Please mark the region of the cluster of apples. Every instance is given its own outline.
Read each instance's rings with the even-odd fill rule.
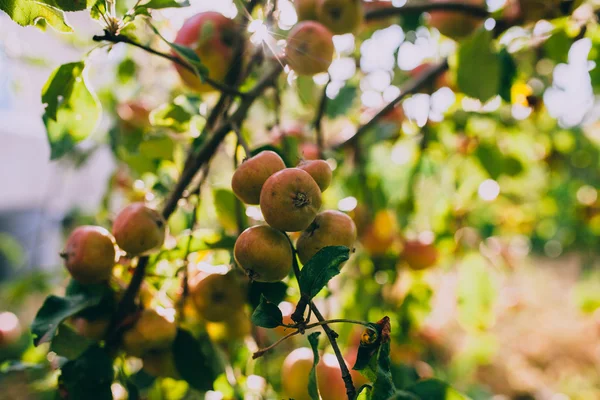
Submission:
[[[236,196],[246,204],[259,205],[267,225],[258,225],[250,227],[240,234],[234,246],[234,257],[238,265],[244,270],[251,280],[262,282],[274,282],[282,280],[289,274],[292,264],[292,250],[285,232],[301,232],[297,242],[297,250],[301,263],[306,264],[322,247],[339,245],[352,248],[356,238],[356,228],[352,219],[345,214],[337,211],[329,210],[318,213],[322,203],[321,193],[330,186],[332,178],[332,170],[324,160],[301,161],[297,168],[287,168],[279,155],[271,151],[263,151],[242,163],[235,172],[232,178],[232,189]]]

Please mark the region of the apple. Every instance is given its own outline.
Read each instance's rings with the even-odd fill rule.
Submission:
[[[483,21],[482,18],[466,14],[466,13],[458,11],[435,10],[429,12],[429,25],[439,30],[444,35],[456,40],[461,39],[469,35],[481,25]],[[464,3],[485,7],[485,0],[465,0]],[[434,3],[450,3],[454,0],[430,0]]]

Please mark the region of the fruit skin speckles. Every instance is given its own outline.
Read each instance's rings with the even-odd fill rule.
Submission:
[[[160,213],[155,210],[148,207],[143,203],[133,203],[122,210],[115,219],[113,226],[113,234],[119,247],[131,255],[140,255],[155,249],[161,247],[164,242],[166,231],[166,222]]]
[[[112,274],[112,271],[115,264],[115,240],[111,234],[104,228],[96,226],[80,226],[73,231],[68,238],[61,256],[64,260],[65,266],[73,278],[83,284],[91,284],[100,283],[108,280]]]
[[[290,273],[292,262],[292,251],[287,238],[282,232],[265,225],[259,225],[246,229],[238,238],[234,247],[234,257],[237,263],[246,273],[251,279],[260,282],[276,282],[282,280]]]
[[[305,171],[298,168],[288,168],[274,174],[268,178],[263,187],[260,200],[260,207],[266,222],[275,229],[288,232],[295,232],[304,230],[311,224],[320,209],[322,201],[320,188],[312,177]]]

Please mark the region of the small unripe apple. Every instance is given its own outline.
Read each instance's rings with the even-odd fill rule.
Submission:
[[[324,26],[320,23],[313,21],[305,21],[297,24],[290,32],[287,39],[287,44],[285,49],[286,59],[291,69],[295,71],[298,75],[313,75],[327,71],[333,59],[334,48],[332,36],[331,32]]]
[[[10,312],[2,312],[0,315],[0,349],[6,348],[11,346],[17,343],[21,336],[22,332],[22,328],[20,322],[18,318],[14,313]]]
[[[266,222],[272,227],[278,230],[293,232],[304,230],[311,224],[321,206],[321,192],[316,182],[306,171],[296,168],[287,168],[276,173],[267,179],[261,192],[260,207]]]
[[[202,12],[188,19],[177,34],[174,42],[179,45],[191,48],[199,57],[203,65],[207,67],[209,78],[219,82],[223,82],[234,63],[241,60],[234,60],[236,53],[236,46],[242,39],[240,31],[234,20],[228,18],[217,12]],[[217,90],[207,83],[203,83],[197,75],[178,64],[174,64],[184,83],[193,90],[202,93]]]
[[[162,246],[165,238],[166,223],[162,215],[155,210],[148,207],[143,203],[139,202],[131,204],[122,210],[117,216],[113,225],[113,234],[119,247],[131,255],[138,255]]]
[[[89,284],[100,283],[106,281],[110,278],[115,262],[116,251],[115,250],[115,240],[107,230],[101,227],[95,226],[80,226],[73,231],[68,238],[61,256],[64,260],[65,265],[72,278],[83,284]]]
[[[321,191],[326,190],[330,186],[332,179],[332,172],[331,168],[327,162],[323,160],[304,160],[299,163],[297,167],[298,168],[308,172],[318,185]]]
[[[294,3],[298,19],[298,21],[313,20],[317,20],[317,0],[295,0]]]
[[[149,309],[144,309],[141,313],[138,319],[135,323],[132,328],[126,331],[123,336],[123,348],[127,354],[137,357],[141,357],[151,351],[158,350],[165,350],[169,349],[175,339],[177,332],[177,328],[175,323],[167,320],[166,318],[158,314],[155,310]]]
[[[246,288],[233,272],[225,274],[213,273],[211,274],[201,273],[195,276],[190,284],[190,294],[199,315],[207,321],[216,322],[220,322],[225,320],[243,309],[246,298]]]
[[[358,29],[363,19],[362,0],[318,0],[317,9],[318,20],[330,30],[334,34],[339,35],[348,33],[352,33]]]
[[[143,370],[154,377],[167,377],[175,379],[182,379],[176,367],[174,356],[172,351],[169,348],[168,350],[150,351],[142,356],[143,366]]]
[[[404,242],[402,256],[412,270],[422,270],[431,267],[437,263],[438,257],[438,252],[434,245],[430,243],[424,243],[418,240],[408,240]]]
[[[234,194],[242,201],[247,204],[259,204],[261,190],[266,180],[275,173],[285,168],[285,164],[279,155],[272,151],[263,151],[258,154],[244,161],[236,170],[233,175],[231,184]]]
[[[297,242],[297,249],[299,257],[302,263],[305,264],[320,250],[324,247],[331,246],[347,246],[352,252],[357,235],[356,227],[353,220],[347,215],[341,212],[334,210],[327,210],[318,214],[315,219],[307,229],[302,232]]]
[[[291,247],[286,237],[282,232],[265,225],[257,225],[249,228],[242,232],[236,241],[234,248],[234,257],[237,263],[246,273],[252,280],[260,282],[276,282],[282,280],[289,274],[292,263],[292,254]]]
[[[461,39],[469,35],[474,31],[483,23],[483,19],[479,17],[473,16],[462,12],[456,11],[435,10],[429,12],[429,25],[436,28],[444,35],[456,40]],[[485,0],[465,0],[464,3],[485,7]],[[431,0],[435,3],[449,3],[453,0]]]
[[[284,395],[288,398],[296,400],[310,400],[311,398],[308,392],[309,375],[313,365],[314,356],[312,350],[306,347],[294,349],[285,359],[282,368],[282,384]]]
[[[95,341],[101,341],[105,336],[110,322],[108,318],[100,318],[93,320],[89,320],[82,317],[75,317],[72,321],[75,330],[79,335]]]

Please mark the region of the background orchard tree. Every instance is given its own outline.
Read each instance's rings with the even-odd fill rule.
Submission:
[[[600,84],[597,64],[600,52],[599,4],[595,1],[475,0],[471,1],[249,0],[224,1],[134,0],[57,1],[0,0],[0,9],[18,26],[34,25],[86,52],[84,58],[56,66],[42,89],[43,118],[52,160],[83,166],[98,148],[109,147],[116,164],[100,209],[94,215],[75,215],[65,220],[64,266],[57,275],[23,273],[3,286],[0,297],[10,311],[0,312],[0,383],[8,398],[77,399],[412,399],[487,399],[496,394],[517,398],[600,398],[600,382],[595,373],[598,362],[598,238],[600,234],[600,136],[594,95]],[[560,275],[526,266],[568,253],[575,258],[558,262]],[[74,11],[97,29],[91,37],[81,34],[68,21]],[[11,255],[12,240],[0,235],[0,255]],[[110,59],[110,70],[98,63]]]

